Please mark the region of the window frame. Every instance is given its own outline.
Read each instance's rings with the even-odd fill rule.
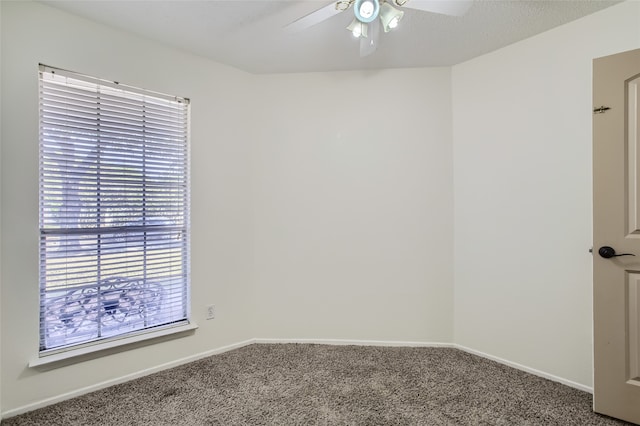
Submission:
[[[40,90],[39,95],[39,159],[40,163],[39,208],[39,267],[40,271],[39,288],[40,299],[39,346],[38,359],[29,365],[41,365],[45,363],[105,349],[191,330],[198,327],[191,322],[190,226],[190,99],[167,95],[40,64],[38,77]],[[183,205],[175,216],[182,221],[180,225],[166,221],[167,223],[150,223],[156,218],[142,210],[143,224],[135,222],[121,226],[104,227],[100,219],[100,206],[96,208],[97,222],[87,222],[96,226],[82,229],[78,223],[75,228],[53,230],[45,224],[45,205],[50,205],[45,200],[43,159],[44,157],[43,108],[44,73],[54,74],[85,83],[93,89],[97,88],[99,94],[100,88],[111,89],[127,94],[142,96],[146,100],[162,100],[173,105],[181,104],[184,108],[184,138],[183,153],[176,155],[183,163],[170,163],[165,167],[159,166],[157,174],[167,173],[171,167],[184,168],[177,176],[185,181],[183,187],[178,192],[184,200]],[[142,252],[143,266],[138,266],[143,272],[143,278],[137,279],[126,277],[120,286],[112,286],[110,290],[121,303],[111,301],[112,306],[100,298],[106,290],[101,290],[102,280],[96,280],[94,286],[98,288],[96,299],[89,303],[94,308],[91,312],[92,320],[97,323],[99,335],[75,342],[53,345],[47,345],[45,334],[46,323],[45,312],[51,301],[44,295],[50,290],[47,286],[47,261],[52,255],[46,240],[52,233],[58,235],[94,235],[96,242],[96,275],[100,278],[101,260],[107,250],[100,247],[112,247],[113,253],[122,257],[121,263],[127,264],[129,256],[129,237],[135,237],[135,247],[143,247],[137,250]],[[184,277],[175,284],[172,276],[170,284],[159,284],[160,290],[169,289],[172,303],[180,304],[183,313],[176,316],[176,320],[162,320],[157,324],[148,324],[146,317],[131,329],[124,330],[130,325],[115,325],[114,332],[109,335],[100,335],[100,325],[109,312],[115,312],[115,305],[118,309],[119,318],[128,318],[122,301],[125,300],[132,306],[130,312],[138,313],[135,309],[147,311],[150,304],[149,299],[138,298],[143,301],[134,307],[131,300],[142,292],[140,287],[147,287],[151,279],[147,279],[147,270],[151,268],[147,261],[148,253],[154,249],[180,254],[164,255],[170,258],[181,257],[179,276]],[[144,135],[140,141],[140,148],[143,152],[141,161],[146,161],[149,141]],[[66,295],[70,295],[84,286],[64,284],[60,289]],[[103,187],[99,185],[101,173],[99,164],[95,174],[97,183],[96,198],[99,199]],[[125,236],[125,247],[119,247],[115,231],[122,231]],[[164,205],[158,202],[165,194],[166,188],[161,188],[154,205],[161,210]],[[179,242],[165,239],[164,235],[171,236],[172,231],[179,235]],[[141,174],[142,180],[151,179],[149,169],[145,168]],[[141,197],[143,205],[153,197],[145,193]],[[96,150],[100,150],[101,138],[96,135]],[[69,199],[59,204],[65,207],[69,204]],[[115,130],[117,135],[125,131],[120,128]],[[143,282],[136,288],[136,280]],[[176,197],[168,196],[171,203]],[[145,117],[150,117],[142,113],[143,121]],[[88,306],[85,298],[82,303]],[[169,211],[175,207],[170,204]],[[158,239],[152,240],[154,234]],[[103,239],[110,244],[102,243]]]

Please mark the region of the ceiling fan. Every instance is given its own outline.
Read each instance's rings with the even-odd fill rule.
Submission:
[[[285,29],[289,31],[299,31],[317,24],[345,11],[353,6],[354,19],[347,28],[355,37],[360,38],[360,56],[368,56],[377,49],[381,25],[383,30],[387,32],[397,27],[405,12],[394,7],[411,9],[454,16],[460,16],[466,13],[474,0],[337,0],[313,12],[286,25]]]

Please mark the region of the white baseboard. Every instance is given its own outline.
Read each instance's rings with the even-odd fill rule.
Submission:
[[[254,343],[254,339],[250,339],[245,341],[210,350],[146,369],[133,373],[108,380],[49,398],[45,399],[3,412],[0,417],[2,419],[15,416],[73,398],[112,386],[155,373],[164,370],[199,360],[207,357],[243,347]]]
[[[466,347],[452,343],[438,342],[394,341],[362,340],[332,339],[317,339],[297,338],[291,339],[255,338],[200,353],[126,375],[115,378],[29,404],[1,413],[0,418],[8,418],[79,396],[138,378],[160,371],[175,367],[213,355],[219,354],[253,344],[282,344],[289,343],[337,345],[374,346],[399,347],[431,347],[454,348],[485,358],[489,359],[513,368],[569,386],[586,392],[593,393],[593,388],[563,378]]]
[[[301,338],[285,339],[263,338],[256,338],[253,342],[260,344],[283,344],[290,343],[311,344],[334,345],[374,346],[397,347],[455,347],[453,343],[431,342],[399,341],[358,340],[338,339],[319,339]]]
[[[560,383],[573,388],[593,394],[593,388],[573,381],[569,380],[532,368],[501,358],[459,345],[455,344],[454,347],[461,350],[496,362],[537,376],[556,382]]]

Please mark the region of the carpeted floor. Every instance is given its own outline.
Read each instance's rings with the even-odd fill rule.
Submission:
[[[255,344],[99,391],[3,421],[2,426],[28,425],[313,425],[621,425],[625,423],[591,413],[592,395],[455,349],[340,346],[301,344]]]

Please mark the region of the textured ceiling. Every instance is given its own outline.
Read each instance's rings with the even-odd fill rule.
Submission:
[[[170,1],[83,1],[42,1],[48,5],[188,51],[254,73],[278,73],[414,67],[450,66],[459,63],[587,15],[620,2],[619,0],[475,0],[467,13],[461,17],[453,17],[409,9],[405,9],[405,15],[396,31],[381,34],[377,52],[362,59],[359,55],[359,43],[345,28],[353,18],[352,8],[308,29],[293,33],[282,30],[285,25],[332,2],[326,0],[282,1],[269,0],[253,1],[238,0],[224,1],[215,0],[203,1],[176,0]]]

